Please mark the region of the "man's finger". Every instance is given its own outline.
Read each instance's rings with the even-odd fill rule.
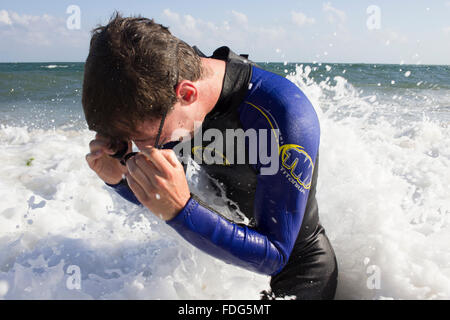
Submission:
[[[152,147],[144,147],[141,151],[143,152],[154,165],[162,174],[170,172],[172,168],[172,166],[170,162],[163,155],[161,151],[163,151]]]
[[[96,160],[102,157],[104,153],[103,154],[103,150],[100,149],[100,150],[95,151],[90,153],[86,155],[86,160],[88,163],[92,163]]]
[[[115,153],[114,151],[109,148],[110,147],[108,142],[107,141],[97,140],[93,140],[89,143],[89,147],[92,153],[93,152],[94,152],[101,149],[102,150],[107,154],[111,155]]]
[[[165,178],[164,174],[159,171],[151,161],[147,159],[145,155],[139,154],[138,155],[134,157],[135,163],[137,165],[150,181],[155,190],[155,192],[157,188],[161,186],[161,181]]]
[[[127,181],[130,188],[133,192],[137,198],[141,203],[145,202],[148,200],[148,196],[147,194],[142,187],[130,174],[126,174],[125,176]]]
[[[144,190],[150,192],[154,190],[154,187],[151,181],[148,176],[145,172],[147,170],[143,169],[136,164],[136,160],[134,156],[133,158],[129,159],[126,164],[129,173],[135,181],[137,181]]]
[[[95,138],[97,140],[99,140],[104,141],[109,143],[112,140],[109,137],[102,135],[98,133],[96,133]]]
[[[161,193],[165,189],[166,183],[165,183],[167,178],[170,178],[170,175],[166,176],[156,169],[152,162],[145,157],[145,156],[141,154],[135,157],[136,164],[142,171],[147,177],[150,181],[152,185],[152,192],[157,192]]]
[[[163,149],[159,151],[162,153],[162,154],[166,159],[173,167],[177,167],[180,163],[173,150],[169,149]]]

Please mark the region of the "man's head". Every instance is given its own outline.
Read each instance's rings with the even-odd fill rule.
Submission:
[[[108,24],[94,29],[90,45],[90,50],[85,67],[82,103],[86,119],[90,129],[114,139],[131,139],[139,135],[140,129],[145,124],[154,124],[154,130],[156,134],[159,121],[164,114],[170,112],[177,101],[177,96],[182,96],[190,99],[189,83],[201,79],[203,74],[201,60],[190,46],[173,36],[166,27],[156,23],[152,20],[140,17],[131,17],[125,18],[116,13]],[[183,81],[183,89],[176,85]]]

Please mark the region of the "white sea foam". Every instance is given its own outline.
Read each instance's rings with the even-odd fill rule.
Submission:
[[[52,65],[54,64],[50,65],[40,66],[43,68],[51,69],[58,68],[66,68],[69,66],[65,65]]]
[[[0,130],[0,178],[0,298],[15,299],[258,299],[260,291],[269,288],[269,277],[258,275],[224,263],[201,252],[186,242],[173,230],[147,210],[128,203],[107,188],[86,165],[84,157],[93,134],[87,131],[41,130],[2,126]],[[402,101],[396,99],[394,108],[362,94],[340,76],[318,83],[309,78],[311,68],[300,66],[288,78],[301,87],[316,107],[321,123],[321,137],[318,197],[321,220],[335,249],[339,265],[338,299],[450,299],[450,230],[449,223],[450,139],[447,124],[425,118],[405,122]],[[69,266],[78,266],[81,273],[81,288],[71,290],[67,285]],[[192,188],[201,189],[205,180],[194,168],[188,175]],[[369,286],[375,275],[379,277],[379,288]],[[214,200],[214,206],[221,207],[221,198]],[[203,190],[203,197],[208,196],[208,190]]]
[[[392,105],[381,106],[372,104],[355,93],[355,89],[342,78],[336,77],[333,86],[328,83],[317,84],[308,79],[308,69],[298,66],[296,75],[288,77],[303,89],[316,106],[321,122],[322,134],[321,138],[318,198],[321,219],[336,251],[340,268],[337,298],[366,299],[391,297],[397,299],[450,299],[450,228],[449,224],[450,208],[450,186],[450,134],[446,123],[424,119],[415,121],[402,121],[402,112],[392,113]],[[371,289],[367,284],[375,275],[370,266],[376,266],[380,277],[380,289]],[[389,117],[385,117],[386,111],[382,109],[389,109]]]
[[[190,245],[162,221],[147,210],[126,202],[108,189],[87,166],[84,159],[86,147],[94,135],[87,131],[34,131],[28,132],[26,128],[2,127],[0,131],[0,144],[4,151],[0,157],[3,165],[0,171],[0,192],[2,198],[0,208],[0,298],[11,299],[179,299],[259,299],[259,290],[268,289],[268,277],[258,275],[224,263],[205,254]],[[69,290],[66,285],[68,276],[67,268],[72,265],[78,266],[82,277],[81,290]],[[31,166],[25,165],[32,157]],[[193,181],[199,177],[191,175]]]

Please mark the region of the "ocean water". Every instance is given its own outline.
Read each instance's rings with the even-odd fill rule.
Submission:
[[[259,299],[259,291],[269,288],[269,278],[224,263],[205,254],[193,247],[149,211],[126,202],[109,190],[88,167],[84,159],[94,133],[87,131],[81,106],[83,63],[20,63],[16,64],[0,64],[0,208],[0,299]],[[317,194],[321,220],[336,251],[339,267],[338,299],[450,299],[450,132],[450,66],[301,63],[260,63],[261,67],[285,76],[301,88],[314,104],[321,123],[321,159]],[[202,188],[202,173],[192,166],[187,174],[192,189],[209,194]],[[73,281],[79,274],[81,282]]]

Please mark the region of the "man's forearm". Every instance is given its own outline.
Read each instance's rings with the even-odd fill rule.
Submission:
[[[191,197],[183,210],[173,219],[166,222],[172,227],[184,238],[194,246],[215,257],[228,263],[234,264],[256,272],[271,275],[278,273],[287,261],[287,257],[270,241],[268,237],[248,227],[235,224],[227,220],[212,210],[200,204],[195,197]]]
[[[227,220],[201,202],[197,197],[193,196],[188,202],[183,210],[173,219],[166,223],[176,230],[180,235],[197,248],[223,261],[260,273],[271,275],[278,273],[287,261],[287,257],[265,236],[248,227],[235,224]],[[121,196],[134,204],[141,205],[129,187],[125,179],[117,185],[109,185]]]

